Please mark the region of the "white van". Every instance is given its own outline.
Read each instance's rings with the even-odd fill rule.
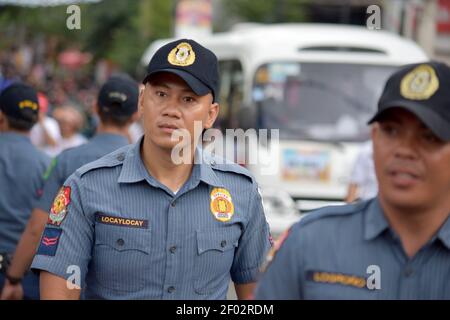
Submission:
[[[395,34],[353,26],[313,24],[276,24],[270,25],[246,24],[239,25],[230,32],[214,34],[209,37],[195,40],[213,51],[219,59],[221,76],[220,100],[221,112],[218,123],[221,128],[234,128],[279,129],[278,171],[274,175],[263,175],[259,165],[248,165],[260,184],[269,211],[289,212],[290,198],[295,199],[298,209],[306,211],[331,203],[342,203],[346,193],[351,168],[360,145],[370,137],[367,122],[374,113],[386,79],[398,66],[428,60],[427,56],[418,45]],[[154,42],[143,56],[142,62],[145,66],[159,47],[174,39],[166,39]],[[273,217],[280,220],[279,229],[288,226],[293,220],[279,213]]]

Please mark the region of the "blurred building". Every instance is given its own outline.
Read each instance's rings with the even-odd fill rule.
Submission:
[[[429,56],[444,60],[450,63],[450,0],[314,0],[308,5],[309,11],[310,22],[335,23],[365,25],[368,17],[367,8],[372,5],[378,5],[381,10],[381,23],[382,29],[391,31],[399,34],[418,42],[425,50]],[[284,0],[279,0],[281,4]]]

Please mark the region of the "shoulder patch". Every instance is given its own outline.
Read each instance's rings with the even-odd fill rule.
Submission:
[[[122,164],[124,160],[126,155],[130,150],[133,145],[128,145],[118,149],[117,150],[98,159],[83,166],[76,171],[81,177],[86,173],[93,170],[101,168],[109,168],[117,166]]]

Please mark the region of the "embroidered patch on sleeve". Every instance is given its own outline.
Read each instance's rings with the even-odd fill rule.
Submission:
[[[48,223],[57,226],[59,226],[65,218],[68,212],[68,208],[67,208],[71,201],[71,188],[68,186],[63,186],[60,190],[55,198],[51,208],[49,216]]]
[[[62,234],[62,229],[58,228],[46,227],[42,236],[39,247],[37,253],[38,255],[55,256],[59,242],[61,234]]]

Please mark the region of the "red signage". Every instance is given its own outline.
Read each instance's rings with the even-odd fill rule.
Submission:
[[[439,0],[438,2],[437,23],[437,29],[438,33],[443,34],[441,33],[450,34],[450,0]]]

